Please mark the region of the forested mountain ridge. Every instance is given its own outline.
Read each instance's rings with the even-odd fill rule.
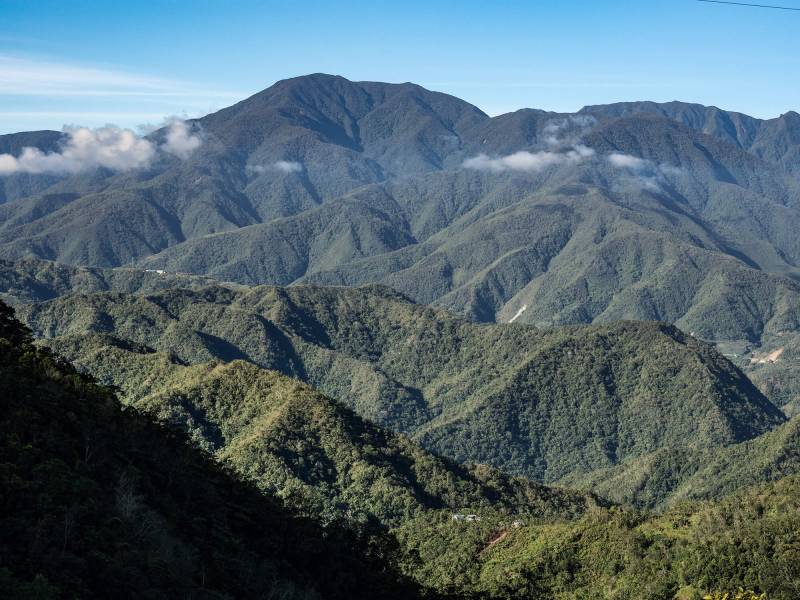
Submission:
[[[5,503],[13,509],[2,517],[3,537],[0,546],[0,585],[13,598],[102,597],[172,597],[177,594],[212,597],[280,595],[285,598],[412,598],[423,594],[395,571],[419,582],[427,598],[550,598],[599,597],[700,600],[705,594],[745,587],[767,592],[772,600],[790,600],[797,589],[797,477],[745,491],[717,503],[682,506],[661,516],[596,505],[584,513],[575,495],[545,496],[544,506],[555,499],[556,513],[538,512],[522,520],[498,507],[482,506],[478,520],[454,521],[448,509],[408,512],[393,531],[397,545],[374,533],[366,546],[350,531],[328,528],[321,538],[316,524],[295,516],[210,461],[181,435],[155,425],[130,409],[122,411],[114,397],[44,349],[31,346],[28,332],[12,319],[10,311],[0,304],[0,379],[5,404],[0,426],[7,434],[0,445]],[[250,408],[273,404],[271,385],[300,398],[301,413],[288,422],[309,418],[309,403],[327,406],[305,386],[245,364],[185,366],[164,355],[94,336],[97,345],[71,340],[85,348],[141,355],[135,360],[158,360],[186,376],[170,401],[164,391],[182,378],[165,381],[158,369],[150,383],[163,391],[149,396],[147,403],[164,408],[185,423],[188,410],[200,426],[205,408],[225,412],[228,398],[215,383],[226,379],[244,393],[228,427],[247,420]],[[265,476],[252,452],[242,460]],[[292,451],[291,439],[277,438],[284,452]],[[214,437],[195,436],[195,443],[212,442]],[[246,382],[234,375],[244,369]]]
[[[797,329],[799,243],[793,232],[800,228],[800,182],[794,174],[798,143],[794,112],[766,122],[700,105],[639,103],[589,107],[574,115],[526,109],[492,118],[459,99],[410,84],[357,83],[322,73],[283,81],[227,109],[189,123],[204,142],[186,161],[165,157],[146,169],[124,173],[88,172],[42,183],[44,188],[12,195],[0,209],[0,256],[10,259],[36,257],[85,266],[143,265],[151,269],[198,274],[248,284],[309,282],[352,285],[381,282],[420,302],[434,303],[483,322],[517,320],[543,325],[634,319],[669,321],[708,340],[763,342],[763,337]],[[57,133],[4,135],[10,153],[26,142],[52,150]],[[22,175],[0,178],[10,184]]]
[[[741,113],[723,110],[713,106],[706,106],[675,101],[666,103],[644,102],[629,102],[585,107],[579,112],[597,117],[621,117],[639,114],[654,114],[672,119],[697,130],[731,142],[772,163],[781,165],[786,171],[797,174],[800,167],[800,115],[795,111],[791,111],[772,119],[758,119]]]
[[[358,528],[366,524],[389,528],[428,510],[475,512],[488,509],[528,518],[571,517],[598,503],[596,499],[538,485],[523,479],[506,476],[486,466],[458,465],[428,453],[404,436],[381,429],[304,384],[238,359],[228,363],[210,362],[188,366],[169,353],[156,352],[104,335],[67,336],[52,345],[61,355],[82,356],[81,364],[91,364],[94,377],[119,385],[121,400],[162,422],[186,431],[194,443],[210,452],[268,494],[280,497],[299,511],[324,523],[343,520]]]
[[[45,349],[33,347],[28,331],[13,319],[11,310],[0,302],[0,431],[0,477],[4,510],[0,519],[0,587],[7,598],[119,597],[124,598],[192,596],[201,598],[278,596],[288,598],[414,597],[419,591],[396,572],[380,546],[334,524],[323,532],[315,522],[298,516],[221,467],[177,433],[159,426],[132,410],[123,410],[115,397]]]
[[[217,283],[213,279],[189,274],[131,268],[117,268],[77,267],[35,259],[13,262],[0,260],[0,297],[13,305],[36,303],[75,293],[89,293],[103,291],[130,293],[147,293],[179,287],[186,288],[199,288]],[[777,317],[769,323],[762,338],[761,345],[743,340],[718,343],[719,350],[748,374],[773,403],[781,407],[789,416],[793,416],[800,406],[800,381],[794,374],[800,353],[798,334],[792,332],[791,324]],[[747,329],[758,335],[756,326],[741,327],[746,323],[754,323],[752,310],[758,299],[747,297],[745,288],[720,273],[717,280],[727,281],[724,299],[727,306],[734,309],[738,330]],[[768,294],[774,293],[777,312],[789,316],[797,309],[792,303],[792,294],[768,286],[763,290]],[[711,297],[704,302],[704,309],[698,315],[707,325],[716,323],[728,327],[719,321],[715,303]],[[225,286],[234,289],[241,286],[226,281]],[[789,290],[798,285],[784,280]],[[763,277],[755,271],[750,271],[756,278]]]
[[[542,331],[529,326],[472,324],[441,311],[416,305],[386,287],[332,288],[297,286],[286,288],[260,287],[237,290],[223,287],[168,291],[147,295],[106,293],[69,296],[20,308],[20,314],[39,336],[53,339],[60,352],[84,368],[102,371],[108,382],[125,387],[125,371],[103,368],[103,354],[80,337],[89,334],[109,335],[130,344],[172,354],[175,359],[189,364],[240,359],[302,379],[376,423],[410,435],[427,448],[459,461],[482,462],[541,481],[554,481],[567,475],[608,467],[664,447],[723,446],[755,437],[785,422],[785,417],[732,365],[708,345],[667,325],[635,322]]]
[[[527,109],[491,118],[464,101],[411,84],[352,82],[340,77],[318,74],[285,80],[233,106],[186,124],[203,143],[185,159],[163,155],[147,168],[124,172],[101,169],[70,175],[16,174],[0,177],[0,259],[29,261],[18,269],[21,287],[37,287],[27,301],[67,291],[144,291],[173,286],[193,287],[188,274],[244,284],[388,285],[416,301],[442,307],[480,322],[521,322],[541,327],[626,320],[663,320],[718,346],[791,414],[800,399],[792,341],[800,330],[800,241],[800,200],[798,116],[791,112],[767,121],[697,104],[636,102],[586,107],[574,115]],[[56,152],[66,133],[26,132],[0,137],[0,151],[18,155],[26,145]],[[45,259],[93,269],[55,285],[33,259]],[[774,362],[762,368],[760,356],[784,349]],[[96,269],[125,266],[122,276]],[[156,141],[166,135],[161,129],[147,138]],[[137,283],[137,268],[150,272]]]

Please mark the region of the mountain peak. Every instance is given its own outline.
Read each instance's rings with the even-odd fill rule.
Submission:
[[[355,82],[337,75],[315,73],[281,81],[235,105],[201,119],[202,126],[222,143],[223,147],[242,155],[256,155],[261,162],[291,161],[303,164],[311,146],[325,145],[312,153],[321,161],[323,147],[328,170],[332,163],[338,164],[344,181],[355,177],[360,183],[380,181],[395,173],[422,172],[441,168],[446,158],[460,147],[462,133],[479,122],[488,120],[488,116],[469,103],[449,95],[432,91],[411,83]],[[346,185],[335,191],[342,193],[352,186]]]
[[[794,123],[800,123],[800,114],[795,111],[791,110],[778,117],[782,120],[788,121]]]
[[[271,90],[289,87],[293,88],[311,85],[324,86],[347,85],[355,85],[353,82],[342,76],[328,73],[317,72],[304,75],[297,76],[279,80],[259,93],[267,92]]]

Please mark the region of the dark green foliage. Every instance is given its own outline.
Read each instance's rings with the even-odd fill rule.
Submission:
[[[287,288],[175,290],[146,296],[115,294],[78,295],[22,308],[21,313],[37,334],[50,338],[57,350],[106,382],[123,387],[138,374],[129,374],[105,352],[103,338],[85,339],[87,333],[111,335],[125,343],[167,353],[186,363],[240,359],[302,379],[374,422],[411,435],[425,447],[459,461],[483,463],[544,482],[612,466],[663,448],[700,448],[721,446],[750,439],[782,423],[786,418],[734,367],[708,345],[667,325],[633,322],[542,331],[529,326],[471,324],[442,312],[414,305],[387,288],[327,288],[296,286]],[[129,393],[151,393],[133,386]]]
[[[640,506],[661,508],[685,499],[705,499],[722,497],[744,486],[780,479],[788,475],[800,473],[800,417],[796,417],[787,423],[752,440],[724,447],[710,448],[685,448],[669,447],[629,461],[615,467],[586,474],[575,474],[562,479],[561,484],[579,488],[586,487],[616,502],[632,503]]]
[[[415,591],[390,569],[392,546],[380,537],[362,538],[334,524],[322,531],[315,522],[295,515],[218,466],[179,434],[156,425],[131,409],[123,411],[114,396],[44,349],[30,345],[28,332],[13,320],[10,310],[0,302],[0,506],[0,584],[4,598],[106,597],[139,598],[200,598],[267,597],[296,598],[413,597]]]
[[[504,475],[487,467],[462,467],[427,453],[405,437],[380,429],[300,382],[237,360],[227,364],[209,363],[187,366],[175,362],[169,355],[128,347],[108,337],[74,339],[93,355],[94,373],[105,379],[114,373],[122,388],[122,399],[163,422],[185,429],[196,444],[210,451],[264,491],[294,504],[296,508],[324,523],[345,519],[354,527],[375,523],[390,527],[429,509],[473,510],[494,506],[496,510],[528,515],[564,517],[580,513],[595,500]]]
[[[404,545],[415,549],[406,557],[406,568],[424,582],[441,590],[474,590],[492,598],[668,600],[699,600],[713,591],[734,591],[741,588],[763,591],[772,600],[797,598],[800,588],[800,478],[791,477],[771,485],[750,489],[717,503],[680,506],[661,515],[651,515],[618,508],[595,510],[574,522],[530,522],[514,528],[505,518],[487,514],[479,523],[451,523],[444,515],[428,514],[402,527],[398,534]]]

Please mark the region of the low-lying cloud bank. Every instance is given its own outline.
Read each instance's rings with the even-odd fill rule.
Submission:
[[[302,164],[298,162],[292,161],[285,161],[281,160],[274,163],[274,168],[281,172],[288,173],[299,172],[303,170]]]
[[[551,167],[570,164],[574,165],[594,158],[597,154],[593,149],[577,142],[566,150],[519,151],[509,155],[496,157],[480,154],[465,160],[462,164],[462,168],[498,173],[509,171],[538,172]],[[626,180],[650,191],[664,191],[663,185],[669,183],[668,177],[679,175],[684,172],[680,168],[664,163],[658,164],[652,161],[631,155],[615,152],[601,158],[614,168],[625,172]],[[588,119],[575,124],[579,127],[589,127],[593,122]],[[554,133],[564,128],[559,122],[550,133]],[[552,146],[559,142],[556,138],[552,138]]]
[[[193,134],[190,130],[189,126],[185,121],[178,119],[173,119],[170,123],[165,138],[165,142],[161,145],[161,149],[166,152],[185,160],[192,152],[201,146],[202,140],[199,135]]]
[[[506,171],[518,171],[537,172],[552,167],[567,164],[577,164],[595,156],[595,151],[581,142],[582,140],[596,122],[594,117],[583,115],[571,115],[566,117],[552,119],[546,123],[541,132],[545,149],[536,151],[519,151],[506,156],[492,157],[482,154],[466,159],[462,164],[463,168],[499,173]]]
[[[287,174],[300,172],[304,169],[302,163],[294,161],[280,160],[268,165],[252,165],[247,167],[250,172],[258,174],[262,174],[275,171]]]
[[[578,144],[571,149],[563,152],[541,151],[535,152],[521,151],[502,157],[490,157],[484,154],[480,154],[464,161],[463,168],[499,173],[505,171],[520,171],[537,172],[553,166],[564,164],[576,164],[595,155],[595,151],[587,146]]]
[[[645,188],[654,191],[662,191],[662,184],[667,182],[665,176],[670,175],[677,175],[682,172],[680,168],[663,163],[658,165],[652,161],[634,156],[621,153],[613,153],[607,156],[608,162],[615,168],[624,170],[633,176],[634,180]]]
[[[591,129],[597,122],[594,117],[587,115],[571,115],[566,117],[553,119],[547,122],[542,131],[544,141],[548,146],[553,147],[562,146],[566,144],[574,145],[579,144],[582,139]]]
[[[0,154],[0,176],[18,173],[43,174],[73,174],[102,167],[117,171],[123,171],[148,167],[160,150],[184,160],[203,143],[200,136],[190,131],[190,127],[185,121],[174,119],[169,122],[162,144],[158,144],[139,136],[131,130],[110,126],[93,129],[80,127],[63,129],[68,138],[59,152],[46,153],[36,148],[26,146],[17,157],[10,154]]]

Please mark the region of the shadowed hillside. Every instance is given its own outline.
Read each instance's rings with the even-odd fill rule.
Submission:
[[[109,390],[97,385],[46,350],[31,345],[28,331],[13,319],[11,311],[0,302],[0,395],[3,409],[0,418],[0,473],[3,509],[0,519],[0,588],[8,598],[107,597],[156,598],[284,597],[293,598],[413,597],[417,592],[390,569],[390,545],[384,549],[334,525],[323,532],[315,522],[295,515],[217,465],[180,435],[150,422],[135,411],[123,409]]]
[[[539,517],[566,517],[581,513],[593,500],[503,475],[487,466],[459,466],[425,452],[406,437],[382,430],[298,381],[239,360],[228,363],[213,362],[187,366],[167,353],[155,352],[102,335],[65,337],[53,345],[61,354],[79,355],[92,364],[92,373],[102,380],[120,382],[122,400],[163,422],[185,430],[196,444],[214,454],[263,490],[294,504],[297,509],[326,522],[344,519],[359,526],[375,522],[391,527],[426,510],[441,509],[477,511],[491,506],[500,511]]]

